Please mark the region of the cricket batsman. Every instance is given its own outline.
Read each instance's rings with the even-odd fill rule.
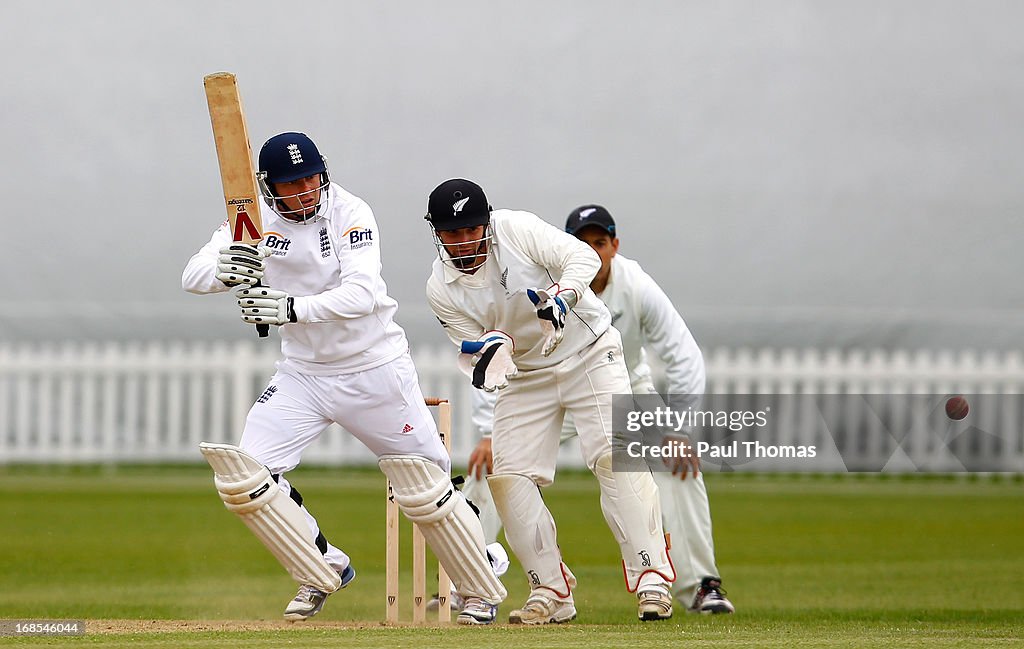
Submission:
[[[350,557],[327,539],[296,488],[284,476],[300,463],[302,453],[335,421],[372,451],[393,486],[395,499],[407,518],[418,524],[426,540],[467,601],[456,621],[463,624],[489,624],[507,593],[487,560],[480,520],[449,478],[450,460],[421,392],[404,330],[393,320],[398,308],[381,275],[380,231],[369,205],[330,180],[325,158],[307,135],[289,131],[270,138],[260,149],[258,177],[263,199],[271,211],[261,246],[234,243],[226,221],[188,262],[181,279],[184,290],[205,295],[233,290],[243,322],[279,326],[282,357],[266,389],[249,410],[238,446],[203,444],[202,451],[216,471],[215,483],[227,508],[236,512],[300,585],[284,612],[286,620],[304,620],[318,614],[329,594],[347,586],[356,575]]]

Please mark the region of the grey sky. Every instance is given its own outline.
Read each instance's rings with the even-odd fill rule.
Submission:
[[[1024,200],[1024,85],[1023,4],[1012,2],[852,1],[808,2],[387,2],[16,2],[0,3],[0,30],[5,244],[0,269],[7,300],[0,314],[0,339],[64,338],[231,337],[250,335],[227,296],[196,298],[179,290],[180,270],[222,218],[219,179],[202,86],[203,74],[228,69],[239,77],[255,149],[274,132],[300,129],[317,140],[337,181],[372,204],[381,228],[385,274],[413,343],[442,341],[424,305],[423,284],[434,252],[422,219],[429,190],[452,175],[475,179],[495,206],[532,210],[556,225],[581,202],[602,202],[620,222],[623,253],[637,259],[662,284],[703,344],[805,344],[1011,347],[1024,335],[1020,213]]]

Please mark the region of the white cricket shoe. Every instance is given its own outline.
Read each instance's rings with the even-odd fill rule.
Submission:
[[[557,600],[538,594],[533,594],[527,600],[522,609],[515,610],[510,613],[509,624],[525,624],[536,625],[553,623],[558,624],[565,623],[575,619],[577,612],[571,598],[567,601]]]
[[[461,610],[456,620],[458,624],[475,625],[485,625],[493,623],[496,617],[497,611],[497,606],[493,604],[489,603],[478,597],[467,597]]]
[[[302,621],[314,616],[321,610],[329,593],[320,590],[313,586],[304,584],[300,586],[293,600],[288,604],[284,613],[284,619],[291,621]],[[340,573],[341,583],[339,590],[346,587],[357,575],[351,565]]]
[[[649,621],[668,619],[672,617],[672,597],[661,589],[655,590],[646,590],[638,593],[638,616],[640,620]]]

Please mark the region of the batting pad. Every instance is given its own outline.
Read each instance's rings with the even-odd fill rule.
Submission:
[[[340,575],[328,564],[315,544],[309,525],[298,505],[278,487],[268,468],[236,446],[205,443],[200,443],[200,450],[215,472],[215,485],[226,507],[237,515],[298,583],[310,585],[329,593],[337,590],[341,583]]]
[[[597,460],[594,471],[600,486],[602,511],[607,522],[620,546],[627,590],[635,592],[643,575],[647,573],[656,573],[670,583],[676,579],[675,571],[669,559],[663,530],[659,494],[652,475],[649,471],[628,472],[612,470],[612,453],[607,453]]]
[[[525,570],[530,580],[531,590],[544,589],[549,590],[562,600],[568,599],[576,582],[575,578],[563,562],[557,542],[555,523],[544,503],[539,487],[528,477],[517,474],[489,475],[487,479],[494,503],[505,526],[506,539]]]
[[[424,538],[451,578],[458,592],[467,597],[478,597],[496,606],[506,598],[507,592],[495,573],[486,555],[484,535],[478,518],[460,492],[456,490],[445,470],[420,456],[384,455],[380,457],[378,464],[391,483],[395,501],[408,518],[418,526]]]

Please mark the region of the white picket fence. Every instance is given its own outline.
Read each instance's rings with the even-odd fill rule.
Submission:
[[[266,385],[279,354],[276,345],[254,340],[228,343],[183,343],[179,342],[28,344],[0,343],[0,463],[200,462],[197,446],[203,440],[233,442],[238,439],[247,410]],[[720,395],[740,394],[951,393],[1019,394],[1024,392],[1024,360],[1019,353],[921,352],[714,349],[707,352],[708,392]],[[453,404],[453,455],[457,464],[464,461],[477,441],[470,428],[468,381],[456,371],[451,348],[419,348],[414,355],[424,395],[450,398]],[[331,465],[371,463],[372,455],[345,432],[333,427],[306,453],[305,463]],[[1024,432],[1003,449],[1007,467],[1024,472]],[[579,467],[579,454],[571,447],[562,450],[561,463]],[[791,438],[800,438],[799,425]]]
[[[1018,352],[933,351],[837,350],[716,349],[709,355],[707,395],[701,408],[742,410],[751,403],[767,403],[790,407],[762,442],[787,445],[817,445],[819,461],[791,460],[754,461],[732,465],[734,470],[770,471],[847,470],[1024,472],[1024,357]],[[943,404],[951,395],[966,395],[972,404],[970,419],[956,423],[945,416]],[[778,395],[803,395],[802,400]],[[749,395],[771,395],[768,399]]]

